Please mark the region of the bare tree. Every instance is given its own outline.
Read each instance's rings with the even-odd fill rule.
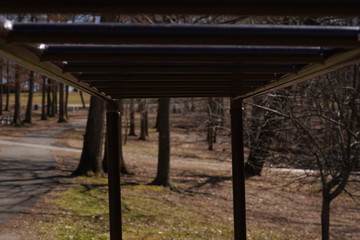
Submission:
[[[68,111],[68,107],[69,91],[69,85],[66,85],[65,90],[65,97],[64,110],[65,118],[68,122],[69,118]]]
[[[46,77],[44,76],[43,75],[42,91],[42,107],[41,107],[42,109],[41,120],[47,120],[46,107],[46,88],[47,90],[46,81]]]
[[[159,129],[159,100],[157,100],[157,109],[156,120],[155,127],[158,133]]]
[[[207,120],[206,118],[207,126],[207,134],[208,150],[213,150],[213,144],[216,143],[217,139],[217,134],[219,129],[225,129],[224,127],[225,121],[226,123],[224,108],[224,103],[223,98],[215,98],[209,97],[207,100]]]
[[[91,174],[99,175],[103,174],[102,163],[102,151],[104,135],[105,111],[105,103],[102,99],[92,96],[91,97],[90,102],[90,106],[84,138],[83,147],[80,162],[77,168],[72,174],[76,176],[81,175],[93,175]]]
[[[169,120],[170,110],[170,98],[160,98],[159,101],[159,142],[158,161],[157,174],[155,179],[151,184],[166,186],[170,186],[170,128],[170,124]]]
[[[306,98],[298,98],[297,100],[302,106],[300,111],[286,101],[286,109],[290,114],[290,118],[296,129],[299,137],[305,145],[306,149],[312,155],[317,171],[311,175],[320,181],[322,188],[322,210],[321,214],[322,236],[322,240],[329,240],[330,218],[330,203],[343,192],[346,187],[352,172],[360,156],[360,137],[359,133],[360,127],[359,103],[360,95],[359,66],[357,65],[350,69],[349,68],[327,75],[325,79],[317,79],[311,82],[305,90]]]
[[[130,99],[130,112],[129,110],[130,118],[130,129],[129,136],[136,136],[135,131],[135,108],[134,99]]]
[[[77,168],[73,173],[73,175],[88,175],[94,174],[96,175],[103,174],[102,148],[103,146],[105,134],[104,130],[105,120],[105,114],[106,108],[104,100],[94,96],[91,96],[90,105],[85,135],[84,136],[83,148],[81,157],[80,162]],[[107,22],[116,21],[117,17],[115,16],[101,16],[101,22]]]
[[[81,91],[79,91],[80,96],[83,108],[85,108],[86,107],[83,95],[83,92]]]
[[[20,100],[21,88],[20,69],[18,65],[16,65],[15,76],[15,107],[14,111],[12,124],[15,126],[21,126],[21,117],[20,113],[21,109]]]
[[[30,123],[32,123],[32,104],[33,100],[34,82],[34,72],[32,71],[30,71],[29,76],[29,88],[28,101],[26,111],[25,118],[23,122]]]
[[[208,119],[207,134],[208,150],[213,150],[213,145],[215,137],[216,127],[216,104],[214,98],[210,97],[208,99]]]
[[[146,140],[147,132],[147,122],[146,124],[147,119],[146,114],[147,116],[147,100],[145,99],[141,99],[139,103],[140,119],[140,135],[139,140],[143,140],[144,141]]]
[[[322,198],[321,224],[322,228],[322,240],[328,240],[330,230],[330,203],[343,192],[351,193],[345,189],[350,180],[351,174],[357,163],[360,156],[360,117],[359,113],[360,107],[360,95],[359,66],[354,67],[341,70],[298,85],[290,89],[286,89],[272,93],[267,96],[271,103],[271,107],[268,105],[262,106],[252,102],[247,102],[253,109],[262,109],[266,125],[260,126],[266,128],[268,124],[272,126],[271,132],[263,130],[267,135],[257,138],[260,145],[264,146],[264,153],[260,152],[257,156],[263,164],[265,160],[273,166],[280,164],[287,167],[305,169],[303,176],[294,176],[300,184],[321,184]],[[252,109],[250,116],[246,118],[258,117]],[[267,143],[263,142],[270,139],[270,132],[273,140]]]
[[[266,159],[270,156],[271,152],[271,148],[274,138],[276,129],[279,122],[279,115],[272,111],[269,111],[270,109],[275,110],[278,104],[278,99],[275,99],[277,95],[271,95],[269,94],[264,96],[254,98],[250,100],[246,100],[245,104],[249,105],[246,117],[248,118],[247,126],[245,131],[246,131],[248,138],[248,142],[249,154],[247,160],[245,164],[245,172],[247,177],[256,176],[260,176]]]
[[[51,96],[52,88],[52,84],[53,84],[51,79],[48,78],[47,83],[47,116],[51,117],[55,116],[53,114],[54,111],[52,110],[53,106],[53,101]]]
[[[4,111],[9,111],[9,106],[10,90],[10,78],[9,69],[10,65],[9,67],[9,62],[7,62],[6,65],[6,77],[7,81],[6,86],[6,101]]]
[[[4,114],[3,113],[3,87],[4,86],[3,83],[3,62],[1,59],[0,66],[0,115]]]
[[[61,83],[59,85],[59,94],[60,92],[59,99],[59,117],[58,122],[66,122],[65,111],[65,102],[64,89],[64,85],[65,84]]]
[[[58,98],[57,94],[58,86],[58,82],[54,80],[53,79],[52,90],[52,97],[53,95],[52,100],[53,100],[52,102],[53,106],[52,107],[52,111],[51,115],[54,116],[58,113]]]

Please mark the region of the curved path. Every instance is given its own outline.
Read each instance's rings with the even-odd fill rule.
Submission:
[[[80,150],[51,146],[56,139],[56,136],[64,132],[80,126],[85,126],[86,120],[62,125],[56,127],[32,132],[20,138],[17,142],[0,140],[1,151],[0,154],[0,226],[11,219],[19,213],[25,212],[27,208],[33,204],[38,197],[51,190],[58,181],[57,164],[50,150],[75,151]],[[3,239],[1,235],[0,239]]]

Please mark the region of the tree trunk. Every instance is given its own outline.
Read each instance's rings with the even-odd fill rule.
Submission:
[[[216,143],[217,139],[217,134],[218,126],[214,126],[213,131],[213,139],[212,137],[213,143]]]
[[[64,108],[65,118],[68,122],[69,118],[68,113],[68,106],[69,90],[69,85],[66,85],[65,90],[66,88],[65,95],[65,103]]]
[[[225,117],[223,109],[224,109],[224,105],[223,98],[219,97],[217,98],[215,98],[214,107],[215,114],[213,130],[213,143],[216,143],[217,141],[217,135],[219,128],[224,126],[223,121],[224,123],[224,117]]]
[[[169,121],[170,105],[170,98],[160,98],[159,101],[159,147],[158,158],[157,175],[155,179],[152,184],[164,186],[170,186],[170,180],[169,176],[170,172],[170,125]]]
[[[52,84],[52,80],[48,78],[47,93],[47,115],[51,117],[55,116],[53,114],[53,109],[52,111],[53,106],[52,99],[51,100]]]
[[[260,176],[263,167],[266,159],[268,157],[271,144],[274,137],[274,129],[275,122],[271,120],[274,117],[272,112],[266,111],[264,118],[264,122],[259,131],[258,138],[251,139],[250,148],[250,152],[247,161],[245,165],[245,172],[248,177],[254,176]]]
[[[101,99],[91,95],[90,105],[87,123],[84,139],[82,154],[78,168],[74,171],[73,175],[84,175],[91,174],[102,175],[103,173],[102,160],[102,150],[104,138],[104,132],[105,118],[106,106],[105,102]],[[110,22],[117,17],[111,16],[101,16],[101,22]],[[79,95],[82,96],[82,94]]]
[[[25,118],[23,122],[30,123],[32,122],[32,104],[33,100],[34,82],[34,73],[35,72],[31,71],[29,77],[29,91],[27,107],[26,112]]]
[[[135,131],[135,114],[134,99],[130,99],[130,129],[129,136],[136,136]]]
[[[139,107],[141,119],[140,117],[140,135],[139,140],[141,140],[145,141],[146,139],[146,132],[145,127],[146,129],[145,114],[145,99],[142,99],[140,102]]]
[[[3,96],[3,75],[2,73],[3,69],[1,64],[3,63],[1,61],[0,68],[0,74],[1,72],[0,77],[0,115],[3,115],[3,100],[2,102]]]
[[[10,82],[9,78],[10,80],[9,71],[9,65],[7,62],[7,70],[6,68],[7,74],[7,83],[6,87],[7,85],[6,92],[6,104],[4,110],[5,111],[9,111],[9,104],[10,88]]]
[[[125,124],[124,134],[124,138],[122,143],[124,146],[127,142],[128,132],[129,125],[128,112],[129,112],[128,101],[127,102],[126,100],[125,105],[125,107],[123,102],[122,105],[123,103],[122,108],[123,110],[121,112],[122,116],[123,114],[125,118],[124,119],[125,121],[124,126]],[[122,122],[121,123],[122,125]]]
[[[213,129],[212,127],[208,127],[207,134],[208,134],[207,136],[208,146],[208,150],[211,150],[209,151],[213,150]]]
[[[20,101],[21,87],[21,83],[19,73],[19,69],[18,65],[16,65],[15,82],[15,106],[13,118],[12,124],[15,126],[21,126],[20,109],[21,108]]]
[[[148,102],[146,99],[145,104],[145,109],[144,116],[145,128],[145,132],[146,136],[149,136],[148,131],[149,127],[148,126]]]
[[[208,100],[208,124],[207,128],[208,128],[207,132],[208,150],[213,150],[213,145],[215,137],[216,119],[216,103],[213,98],[209,97]]]
[[[156,120],[155,127],[158,133],[159,131],[159,101],[158,99],[157,111]]]
[[[195,99],[191,98],[191,110],[190,108],[191,112],[195,112],[195,107],[194,100]]]
[[[190,103],[190,102],[189,98],[185,98],[183,104],[184,102],[184,111],[187,113],[191,112]]]
[[[104,153],[103,159],[102,161],[102,165],[103,171],[104,173],[108,173],[108,160],[107,162],[108,154],[108,146],[107,148],[108,142],[107,132],[106,130],[105,138]]]
[[[54,79],[53,82],[53,87],[52,92],[53,90],[52,94],[53,96],[53,100],[52,104],[53,102],[52,112],[52,116],[55,116],[56,115],[58,111],[56,110],[58,110],[57,107],[58,104],[57,99],[57,83]]]
[[[222,128],[223,127],[225,126],[225,109],[224,98],[219,98],[220,103],[219,110],[220,121],[219,124]]]
[[[121,174],[132,174],[128,169],[125,162],[123,155],[122,146],[122,122],[123,104],[122,100],[119,100],[118,105],[119,103],[119,108],[120,114],[118,123],[119,129],[118,127],[119,131],[118,135],[120,139],[119,149],[120,161],[120,166],[121,166],[120,170]],[[108,173],[107,162],[107,153],[108,155],[107,148],[107,142],[105,142],[105,147],[104,156],[102,164],[104,172]],[[107,141],[107,138],[105,138],[106,140],[104,141]]]
[[[42,109],[41,120],[47,120],[47,116],[45,107],[47,106],[45,106],[46,100],[45,102],[46,94],[46,78],[47,77],[43,76],[43,80],[42,93]]]
[[[330,198],[329,193],[328,191],[323,189],[322,209],[321,213],[321,217],[322,235],[322,240],[329,240],[329,236],[330,220]]]
[[[176,103],[174,100],[173,105],[172,113],[175,114],[177,113]]]
[[[66,122],[65,113],[65,107],[64,90],[64,84],[62,83],[60,83],[59,88],[59,94],[60,92],[59,101],[59,117],[58,121],[59,123],[64,122]]]
[[[93,175],[91,174],[100,175],[103,173],[102,166],[102,151],[104,135],[105,106],[105,102],[101,99],[93,96],[91,96],[89,113],[87,122],[86,131],[84,137],[83,147],[80,162],[77,168],[72,174],[76,176],[83,175]]]
[[[82,91],[78,92],[80,93],[80,96],[83,108],[86,108],[85,101],[84,102],[83,92]]]

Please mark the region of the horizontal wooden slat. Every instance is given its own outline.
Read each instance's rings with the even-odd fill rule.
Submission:
[[[149,80],[184,80],[184,82],[191,80],[252,80],[254,81],[275,80],[279,77],[274,74],[254,74],[232,73],[154,73],[123,73],[125,74],[117,73],[105,73],[101,74],[91,73],[81,73],[78,78],[80,80],[85,82],[98,81],[114,81],[115,85],[117,81],[124,80],[142,81]]]
[[[268,81],[256,81],[256,82],[249,80],[247,81],[243,80],[239,81],[235,80],[222,80],[224,81],[216,80],[209,80],[211,81],[205,80],[201,81],[197,80],[196,81],[192,80],[168,81],[134,81],[122,80],[120,81],[95,81],[90,83],[90,86],[98,88],[106,88],[110,90],[113,88],[144,87],[182,87],[186,86],[191,87],[195,86],[199,87],[203,86],[213,87],[217,86],[222,87],[229,87],[230,90],[232,86],[245,87],[249,88],[263,86],[270,82]]]
[[[294,64],[303,63],[318,63],[322,62],[327,52],[321,48],[315,47],[299,48],[281,47],[225,47],[181,46],[123,46],[119,45],[115,46],[99,46],[95,45],[89,46],[72,46],[49,46],[44,49],[40,59],[43,61],[75,61],[86,62],[101,61],[110,62],[114,61],[133,62],[219,62],[270,63],[290,63]]]
[[[176,24],[50,24],[28,23],[14,23],[11,28],[2,28],[6,33],[6,40],[10,43],[36,43],[51,44],[58,43],[62,44],[66,43],[79,44],[144,44],[149,45],[153,44],[170,45],[242,45],[275,46],[313,46],[347,48],[360,46],[358,39],[359,27],[320,26],[254,25],[220,25],[212,24],[204,25]]]
[[[110,73],[108,72],[117,73],[183,73],[188,72],[192,73],[199,72],[215,73],[222,72],[232,72],[255,73],[277,73],[281,74],[286,73],[295,73],[304,65],[280,64],[253,64],[231,63],[223,63],[219,62],[213,63],[168,63],[164,62],[156,63],[143,63],[103,62],[67,62],[64,66],[64,72],[102,73]]]

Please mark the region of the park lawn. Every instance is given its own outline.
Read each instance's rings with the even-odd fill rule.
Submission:
[[[194,194],[190,195],[185,193],[173,191],[167,188],[156,186],[140,184],[124,184],[122,191],[123,231],[123,239],[220,239],[233,239],[232,219],[224,215],[209,212],[210,209],[206,208],[207,201],[205,196]],[[58,213],[51,215],[44,219],[40,229],[42,235],[41,239],[52,239],[56,240],[71,239],[85,240],[92,239],[109,239],[107,179],[100,178],[79,177],[72,186],[65,191],[60,193],[56,198],[51,200],[57,207]],[[249,234],[249,239],[254,240],[276,239],[281,240],[291,239],[283,236],[262,230],[253,229]]]

